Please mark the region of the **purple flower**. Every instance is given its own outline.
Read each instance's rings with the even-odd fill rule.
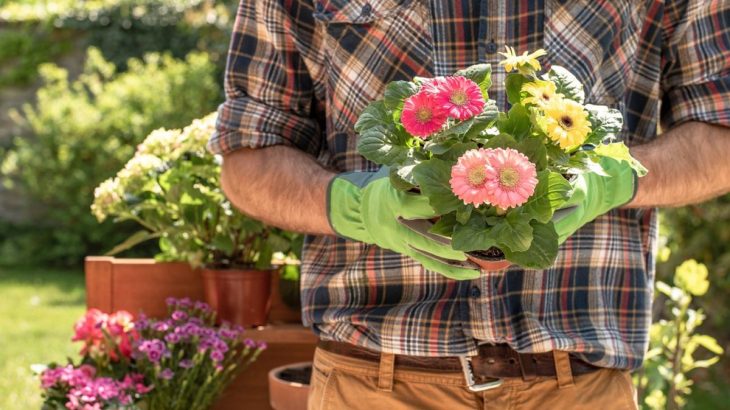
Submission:
[[[144,313],[140,313],[137,320],[135,321],[134,326],[137,330],[144,330],[148,328],[149,326],[149,320],[145,314]]]
[[[215,362],[219,362],[223,361],[224,357],[224,353],[222,351],[218,350],[213,350],[210,354],[210,358]]]
[[[266,342],[264,341],[259,341],[257,347],[261,350],[265,350],[268,346]]]
[[[185,337],[196,336],[199,334],[200,328],[197,324],[188,322],[181,327],[179,327],[180,331],[176,332],[181,334],[181,336]]]
[[[157,339],[143,341],[138,347],[138,351],[145,353],[147,357],[151,362],[156,363],[164,356],[170,355],[165,345],[161,340]]]
[[[153,329],[158,332],[166,332],[170,327],[168,323],[164,322],[158,322],[153,325]]]
[[[188,359],[185,359],[179,362],[179,367],[186,369],[192,368],[194,364],[193,364],[192,360]]]
[[[178,302],[178,307],[181,308],[186,309],[191,307],[192,306],[192,302],[190,298],[186,297],[185,298],[179,299]]]
[[[180,334],[176,333],[170,333],[166,335],[165,336],[165,341],[169,342],[167,343],[175,344],[179,342],[180,342],[181,339]]]
[[[194,305],[194,309],[199,310],[205,313],[207,313],[211,311],[211,309],[209,305],[203,302],[197,301],[196,301]]]
[[[226,328],[222,328],[218,330],[218,335],[223,338],[228,339],[237,339],[239,335],[236,331]]]
[[[159,377],[164,380],[170,380],[174,377],[174,373],[171,369],[167,368],[166,368],[159,373]]]
[[[244,341],[244,345],[249,348],[254,348],[258,345],[257,344],[253,339],[247,338]]]
[[[167,299],[166,297],[166,304],[168,307],[172,307],[176,305],[177,305],[178,301],[176,298],[172,297],[168,297]]]
[[[178,321],[183,321],[187,319],[188,318],[188,314],[182,311],[178,310],[177,310],[173,312],[171,316],[173,320]]]

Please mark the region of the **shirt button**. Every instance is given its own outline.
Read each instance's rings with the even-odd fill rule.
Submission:
[[[481,292],[478,286],[473,286],[470,291],[470,293],[471,297],[476,298],[480,296],[481,296]]]
[[[370,15],[372,11],[372,7],[370,3],[367,3],[362,7],[361,12],[362,16],[366,16],[365,17]]]
[[[486,45],[486,49],[485,50],[488,54],[492,54],[496,53],[497,49],[497,46],[495,42],[493,41],[492,41]]]

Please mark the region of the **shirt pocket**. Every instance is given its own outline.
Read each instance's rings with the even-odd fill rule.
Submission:
[[[634,77],[636,56],[646,11],[645,0],[611,0],[600,2],[589,0],[547,0],[545,32],[545,47],[549,53],[550,63],[566,67],[577,76],[584,86],[588,103],[607,105],[621,109],[626,92]]]
[[[427,5],[417,0],[315,0],[315,19],[323,33],[322,50],[325,60],[326,77],[325,81],[328,129],[352,134],[354,125],[359,115],[369,102],[382,97],[386,84],[396,80],[408,80],[415,76],[430,76],[432,69],[432,45],[430,29],[430,13]],[[355,149],[349,142],[347,150]]]

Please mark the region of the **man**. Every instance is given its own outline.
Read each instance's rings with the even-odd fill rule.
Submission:
[[[628,371],[641,366],[647,343],[655,261],[656,207],[677,206],[699,202],[730,191],[730,39],[730,4],[725,0],[510,1],[362,0],[243,0],[240,6],[232,39],[226,76],[227,101],[220,107],[217,131],[209,143],[213,152],[225,154],[222,180],[227,196],[245,213],[277,226],[310,234],[305,245],[302,269],[303,320],[322,338],[315,357],[309,406],[313,409],[472,408],[634,408],[636,404]],[[409,210],[409,200],[381,187],[375,192],[368,185],[378,168],[357,154],[354,121],[368,102],[381,97],[385,84],[394,80],[445,75],[478,62],[492,63],[493,85],[490,93],[503,111],[506,107],[499,50],[508,44],[520,52],[545,48],[549,54],[542,65],[563,65],[576,74],[585,87],[587,102],[618,107],[626,117],[621,137],[650,172],[635,185],[633,179],[616,177],[584,188],[603,199],[599,208],[608,212],[592,221],[578,218],[579,230],[562,245],[555,267],[542,271],[511,268],[504,272],[484,272],[475,280],[453,281],[437,272],[474,273],[458,262],[464,255],[450,251],[441,261],[410,251],[415,240],[427,248],[444,250],[422,238],[396,234],[395,216]],[[618,197],[601,191],[611,184],[636,194]],[[367,212],[385,206],[387,217],[373,218]]]

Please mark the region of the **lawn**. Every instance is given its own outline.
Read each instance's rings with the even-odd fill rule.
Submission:
[[[37,268],[14,268],[0,267],[0,410],[20,410],[39,409],[41,403],[37,379],[30,370],[31,364],[53,361],[63,362],[67,356],[75,357],[79,346],[70,343],[73,323],[84,312],[85,306],[84,281],[82,272]]]

